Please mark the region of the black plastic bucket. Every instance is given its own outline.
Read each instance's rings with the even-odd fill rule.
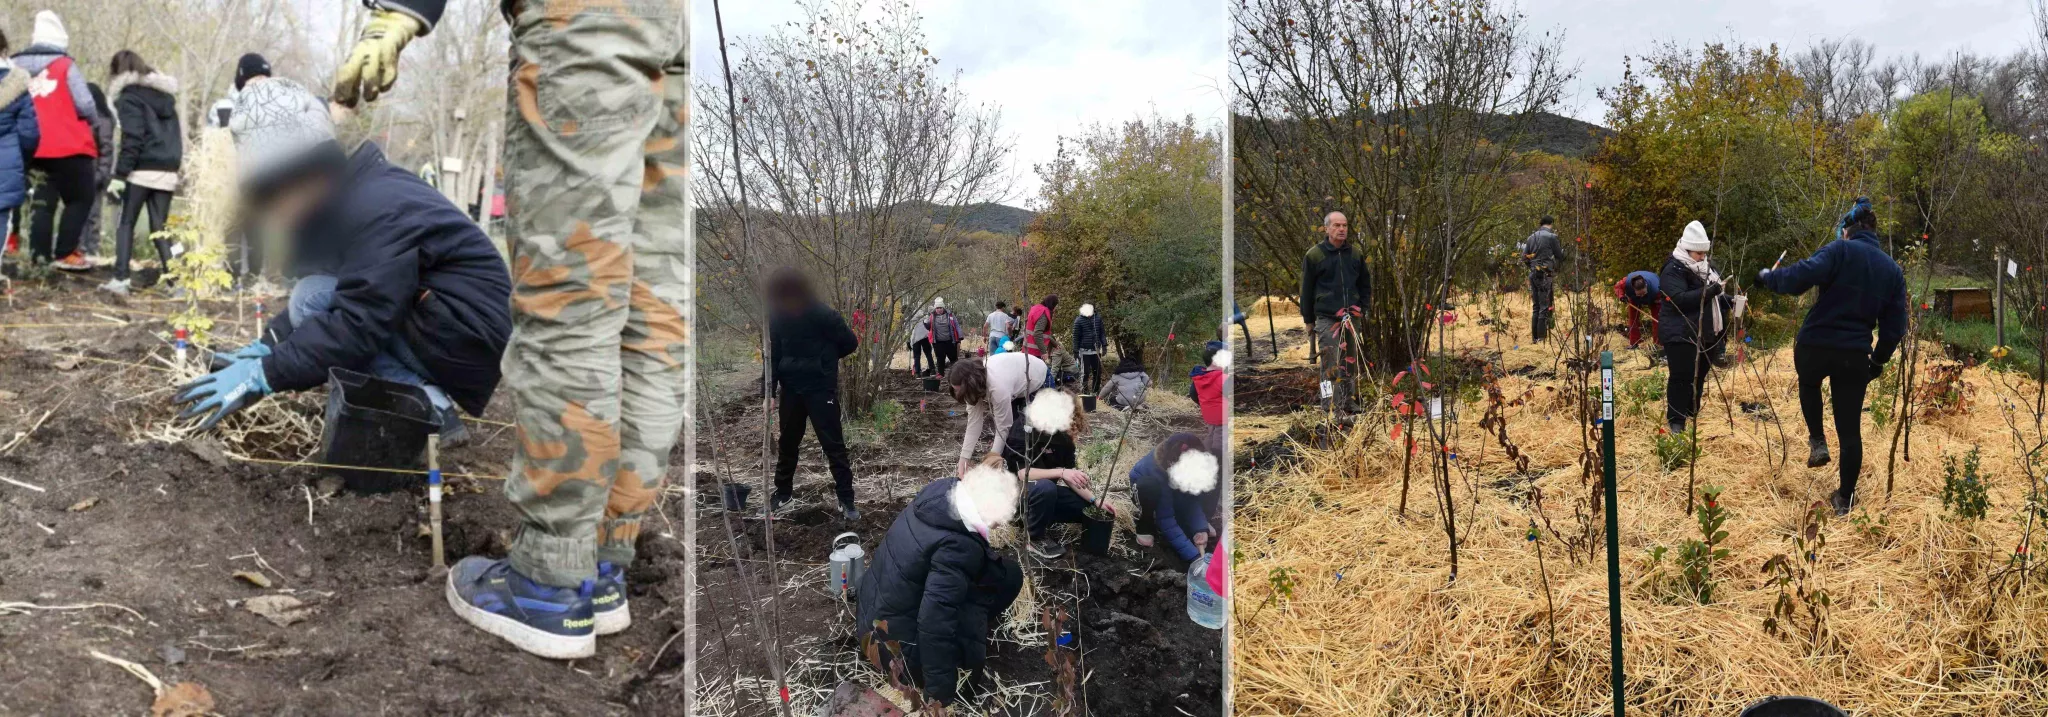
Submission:
[[[1114,522],[1107,520],[1083,520],[1084,529],[1080,547],[1088,553],[1099,556],[1108,555],[1114,531]]]
[[[1798,696],[1771,696],[1750,705],[1741,712],[1739,717],[1848,717],[1848,713],[1827,702],[1813,698]]]
[[[1083,394],[1081,397],[1083,405],[1084,411],[1091,413],[1097,411],[1097,397],[1092,394]]]
[[[752,489],[749,485],[738,483],[727,483],[724,487],[724,494],[723,498],[725,511],[740,512],[745,510],[745,506]]]
[[[940,389],[940,379],[937,377],[927,377],[922,379],[922,386],[924,391],[937,393]]]
[[[389,381],[338,367],[329,371],[328,396],[322,439],[323,462],[332,465],[377,469],[424,470],[424,452],[428,436],[440,428],[430,399],[422,387]],[[424,474],[345,468],[326,469],[343,479],[345,488],[356,493],[383,493],[424,484]]]

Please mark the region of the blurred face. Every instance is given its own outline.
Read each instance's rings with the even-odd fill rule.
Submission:
[[[1342,212],[1333,212],[1326,216],[1324,228],[1327,237],[1333,246],[1343,248],[1348,238],[1348,219]]]
[[[1708,253],[1703,251],[1688,251],[1688,254],[1694,262],[1706,260]]]
[[[1647,283],[1642,281],[1632,282],[1631,286],[1633,293],[1636,297],[1646,297],[1648,294]]]

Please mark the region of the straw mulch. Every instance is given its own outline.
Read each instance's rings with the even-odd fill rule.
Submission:
[[[2007,410],[2031,428],[2034,414],[2015,393],[2034,384],[1978,368],[1965,373],[1977,393],[1966,414],[1920,420],[1888,501],[1885,472],[1891,434],[1864,415],[1865,458],[1855,519],[1830,519],[1812,585],[1832,594],[1831,644],[1769,634],[1763,625],[1780,593],[1761,568],[1771,556],[1788,552],[1809,505],[1835,489],[1837,466],[1808,470],[1789,346],[1717,375],[1704,404],[1697,483],[1722,485],[1729,556],[1715,567],[1719,594],[1707,606],[1670,596],[1651,575],[1649,551],[1700,536],[1697,521],[1685,512],[1688,472],[1663,470],[1653,450],[1663,402],[1634,406],[1617,398],[1624,642],[1630,709],[1636,714],[1727,717],[1767,694],[1800,694],[1826,699],[1858,715],[2048,715],[2048,583],[1991,588],[2022,541],[2028,481],[2018,465]],[[1484,404],[1458,406],[1453,493],[1462,543],[1455,583],[1428,468],[1430,445],[1418,453],[1406,520],[1396,517],[1402,456],[1389,437],[1390,415],[1362,421],[1339,450],[1301,449],[1299,462],[1274,472],[1240,472],[1234,534],[1243,556],[1235,572],[1234,703],[1238,715],[1589,715],[1609,710],[1610,689],[1604,536],[1572,558],[1563,539],[1581,530],[1575,507],[1599,482],[1581,483],[1579,436],[1553,345],[1529,345],[1523,322],[1490,339],[1507,370],[1532,364],[1558,379],[1505,378],[1500,385],[1510,399],[1533,390],[1526,405],[1508,409],[1509,437],[1531,457],[1530,475],[1519,477],[1494,440],[1477,428]],[[1953,520],[1940,502],[1944,456],[1979,446],[1992,506],[1983,521]],[[1610,332],[1598,339],[1617,351],[1617,385],[1652,372],[1645,358]],[[1542,520],[1525,497],[1532,481],[1544,495],[1541,546],[1554,610],[1555,642],[1530,524]],[[1452,345],[1484,350],[1488,342],[1469,316],[1458,322]],[[1292,597],[1276,596],[1275,570],[1291,575]]]

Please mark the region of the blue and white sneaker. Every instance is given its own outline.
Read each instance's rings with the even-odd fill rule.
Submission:
[[[595,655],[594,617],[592,605],[593,581],[585,581],[580,588],[562,588],[536,583],[512,570],[509,560],[495,560],[473,555],[460,561],[451,568],[446,591],[448,603],[461,618],[483,631],[502,638],[529,653],[552,659],[576,659]]]
[[[624,569],[608,561],[600,561],[598,576],[591,599],[595,622],[595,635],[610,635],[625,631],[631,624]]]

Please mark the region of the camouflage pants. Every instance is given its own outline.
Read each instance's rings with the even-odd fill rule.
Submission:
[[[524,518],[510,551],[515,570],[539,582],[570,587],[595,575],[597,561],[630,564],[642,517],[658,498],[683,421],[685,339],[690,267],[685,263],[688,63],[684,0],[525,0],[513,6],[513,66],[507,122],[507,219],[512,257],[514,330],[504,363],[505,383],[517,397],[517,447],[505,493]]]

